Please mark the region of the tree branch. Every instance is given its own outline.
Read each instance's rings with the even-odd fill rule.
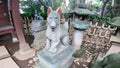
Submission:
[[[109,1],[110,0],[106,0],[103,5],[101,15],[102,18],[104,14],[105,13],[105,9],[106,5]]]
[[[44,6],[46,10],[47,8],[48,10],[48,5],[43,2],[45,1],[41,0],[38,0],[40,4]]]
[[[104,17],[108,17],[106,16],[109,15],[109,13],[113,12],[111,11],[119,10],[120,6],[120,5],[117,6],[109,8],[111,9],[109,10],[105,13]]]

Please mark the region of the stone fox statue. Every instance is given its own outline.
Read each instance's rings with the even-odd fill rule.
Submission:
[[[47,39],[46,44],[45,50],[46,48],[49,52],[54,53],[56,53],[60,48],[62,45],[68,45],[68,41],[69,37],[68,32],[68,26],[67,25],[69,24],[65,23],[64,25],[66,26],[62,26],[60,23],[60,17],[62,12],[60,8],[59,8],[55,11],[54,12],[50,6],[48,9],[47,25],[46,35]]]

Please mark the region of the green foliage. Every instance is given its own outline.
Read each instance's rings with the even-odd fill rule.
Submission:
[[[65,13],[63,14],[65,19],[69,19],[68,18],[72,17],[72,14],[68,13]]]
[[[111,21],[111,19],[117,16],[115,13],[113,13],[109,14],[106,18],[103,18],[103,23],[107,23]]]
[[[26,17],[31,18],[29,17],[34,17],[34,13],[24,13],[19,15],[22,17]]]
[[[47,16],[47,12],[45,10],[44,12],[44,7],[43,6],[39,4],[38,0],[22,0],[20,1],[20,5],[21,9],[26,13],[21,14],[22,18],[24,16],[31,17],[32,16],[33,18],[34,14],[34,11],[37,10],[41,15],[42,16],[43,16],[45,20]],[[44,0],[45,3],[49,6],[53,7],[55,11],[59,6],[60,8],[60,6],[62,2],[62,0]]]
[[[47,18],[47,12],[40,12],[41,16],[45,19]]]
[[[64,0],[44,0],[45,3],[49,6],[50,6],[55,10],[59,7],[60,7],[63,1]]]
[[[91,1],[86,4],[88,9],[92,11],[97,10],[99,10],[101,7],[103,3],[99,0],[95,0],[96,2],[97,3],[92,3],[95,1]]]
[[[97,61],[98,62],[94,62],[96,63],[91,67],[94,68],[104,68],[100,65],[103,65],[101,63]]]
[[[111,21],[111,19],[117,16],[115,13],[110,13],[107,17],[103,18],[99,15],[88,16],[90,17],[88,19],[91,21],[95,22],[99,22],[101,19],[103,23],[106,24]]]
[[[102,0],[97,0],[95,1],[100,2]]]
[[[42,16],[43,16],[45,20],[47,16],[47,12],[45,12],[43,6],[41,6],[37,0],[23,0],[21,1],[20,2],[21,9],[26,13],[21,14],[22,17],[26,16],[27,17],[34,17],[34,11],[37,10],[41,15]]]
[[[58,10],[56,9],[61,6],[62,0],[54,0],[54,10]]]
[[[96,4],[92,5],[88,5],[88,9],[92,11],[94,10],[98,10],[101,6],[100,4]]]
[[[70,0],[70,7],[72,10],[75,6],[75,0]]]
[[[114,6],[115,5],[116,7],[119,3],[118,0],[115,0]]]
[[[101,61],[95,63],[92,68],[120,68],[120,54],[113,53],[115,54],[111,54],[107,56]]]
[[[100,15],[92,15],[94,16],[89,16],[89,18],[88,18],[90,21],[97,22],[101,19]]]
[[[38,1],[32,0],[23,0],[21,1],[20,2],[20,6],[22,10],[26,13],[32,14],[35,10],[40,11],[40,5]]]
[[[34,17],[34,13],[29,14],[31,13],[24,13],[20,15],[22,16],[20,17],[28,17],[29,18]],[[48,18],[47,17],[47,12],[39,12],[44,19]]]

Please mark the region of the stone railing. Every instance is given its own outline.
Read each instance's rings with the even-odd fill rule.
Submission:
[[[85,33],[83,41],[83,46],[89,47],[87,48],[90,49],[91,53],[95,53],[93,52],[97,53],[102,52],[102,53],[106,53],[110,47],[111,46],[109,41],[112,33],[113,34],[114,34],[117,28],[113,28],[109,25],[106,25],[102,24],[102,26],[98,26],[98,22],[95,23],[91,22],[90,23],[90,28],[89,29],[85,31]]]

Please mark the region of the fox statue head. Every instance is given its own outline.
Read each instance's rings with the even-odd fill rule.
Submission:
[[[50,6],[48,9],[48,18],[47,16],[48,27],[50,27],[53,32],[54,30],[55,32],[56,28],[60,26],[60,17],[62,13],[62,11],[60,7],[55,11],[53,11],[53,10]]]

